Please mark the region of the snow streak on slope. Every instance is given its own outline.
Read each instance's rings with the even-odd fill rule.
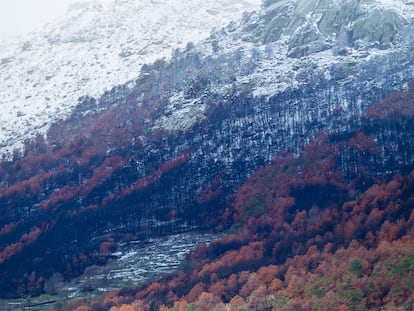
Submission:
[[[185,1],[173,0],[95,0],[74,4],[64,17],[21,41],[9,42],[0,42],[0,153],[9,153],[23,141],[37,133],[44,133],[52,121],[65,117],[77,103],[79,97],[85,95],[97,97],[114,86],[128,81],[138,76],[141,66],[157,59],[170,57],[172,49],[185,47],[188,42],[196,42],[208,37],[212,28],[224,26],[234,19],[239,19],[244,11],[254,10],[260,7],[261,0],[245,0],[236,2],[229,0],[189,0]]]

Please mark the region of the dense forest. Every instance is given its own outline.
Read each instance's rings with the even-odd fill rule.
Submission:
[[[45,306],[62,310],[92,311],[159,310],[196,311],[211,310],[414,310],[414,58],[411,2],[395,8],[386,1],[293,1],[265,0],[260,12],[244,14],[241,20],[212,31],[209,39],[172,51],[170,59],[143,65],[137,78],[104,93],[100,98],[82,97],[65,118],[43,126],[48,129],[45,135],[31,136],[20,148],[3,155],[0,161],[0,303],[12,308]],[[121,261],[122,247],[187,233],[199,236],[207,232],[210,242],[196,247],[183,260],[177,258],[174,273],[151,275],[143,282],[119,289],[129,282],[118,283],[96,300],[89,299],[109,277],[104,277],[98,282],[81,283],[74,291],[63,293],[65,286]],[[19,303],[34,297],[47,297],[38,303]],[[19,143],[18,138],[3,143],[2,148]],[[17,118],[23,118],[24,111],[16,111]],[[135,271],[130,267],[120,278]]]
[[[251,253],[256,257],[241,261],[231,272],[255,271],[261,267],[271,264],[281,266],[290,259],[307,253],[309,241],[320,235],[320,242],[314,244],[322,251],[322,245],[333,243],[332,253],[347,245],[354,239],[364,239],[364,226],[344,216],[341,203],[356,201],[375,184],[384,185],[398,172],[401,179],[408,178],[414,158],[413,111],[413,83],[387,97],[397,84],[404,84],[411,73],[402,55],[397,66],[390,61],[379,69],[375,59],[348,69],[351,79],[335,74],[341,69],[334,65],[329,69],[333,78],[328,79],[319,71],[298,72],[297,76],[308,81],[301,87],[288,89],[268,98],[253,96],[249,86],[237,84],[232,69],[251,70],[234,55],[202,58],[189,47],[168,63],[161,61],[143,67],[141,75],[134,84],[116,87],[98,100],[83,97],[71,117],[53,124],[45,137],[40,136],[26,142],[22,150],[15,150],[9,159],[6,155],[0,163],[0,298],[24,297],[42,294],[56,272],[66,281],[81,275],[89,265],[103,265],[111,258],[119,242],[198,229],[239,232],[236,237],[214,243],[203,252],[199,249],[192,254],[201,262],[212,264],[229,251]],[[303,218],[314,217],[317,224],[304,233],[290,226],[300,211]],[[359,82],[378,75],[385,78],[383,88],[370,88]],[[399,217],[396,213],[381,218],[376,228],[386,220],[392,224]],[[171,291],[184,300],[190,287]],[[150,298],[155,306],[172,302]],[[202,285],[207,292],[211,282],[203,279]],[[351,224],[357,225],[355,236],[349,233]],[[220,274],[218,280],[227,279],[227,271]],[[230,294],[220,298],[225,303],[229,303]],[[185,284],[195,286],[193,278]],[[198,261],[189,260],[190,267]],[[215,244],[219,248],[210,253]]]
[[[414,162],[402,160],[405,154],[412,154],[413,141],[401,141],[397,138],[404,133],[413,136],[414,99],[412,88],[392,95],[370,107],[363,116],[360,127],[352,131],[318,135],[306,145],[300,154],[285,152],[278,155],[270,165],[261,168],[232,196],[228,198],[228,205],[215,225],[232,224],[229,234],[207,245],[200,245],[191,252],[181,270],[151,283],[106,294],[102,301],[88,306],[81,303],[66,308],[80,310],[318,310],[410,310],[414,304],[413,288],[414,282]],[[401,160],[390,164],[391,154],[398,154]],[[392,170],[383,170],[384,164]]]

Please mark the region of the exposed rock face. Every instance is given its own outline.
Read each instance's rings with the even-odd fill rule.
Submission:
[[[264,27],[259,26],[255,29],[264,43],[277,41],[284,36],[290,36],[289,49],[291,57],[299,57],[326,49],[332,46],[341,45],[362,49],[367,47],[385,49],[396,43],[399,38],[399,33],[405,25],[410,22],[395,8],[379,5],[375,0],[362,0],[332,1],[324,0],[318,1],[299,0],[295,1],[274,1],[265,3],[266,9],[265,19],[267,22]]]
[[[309,53],[313,53],[323,51],[333,46],[329,42],[321,32],[317,26],[317,24],[312,21],[305,21],[304,25],[298,28],[298,30],[294,33],[293,33],[289,42],[289,56],[294,57],[300,57],[304,56]]]

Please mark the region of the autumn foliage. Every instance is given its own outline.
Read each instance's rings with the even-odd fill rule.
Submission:
[[[136,137],[143,133],[143,123],[145,118],[155,117],[156,110],[144,109],[133,104],[127,104],[122,107],[114,105],[97,114],[82,117],[76,114],[69,119],[53,125],[46,137],[40,136],[25,143],[24,150],[15,150],[12,159],[4,159],[0,165],[0,294],[5,297],[12,297],[29,294],[34,295],[41,293],[44,279],[51,277],[53,273],[59,272],[69,279],[82,273],[87,266],[94,264],[104,264],[114,248],[107,241],[97,237],[105,228],[106,224],[114,221],[123,222],[124,215],[134,214],[133,218],[129,216],[133,230],[149,236],[154,229],[142,219],[154,217],[155,211],[148,211],[138,208],[140,202],[150,195],[150,189],[181,168],[192,158],[188,149],[148,162],[145,168],[139,167],[140,160],[146,156],[142,148],[142,141]],[[166,231],[175,229],[170,217],[165,217],[165,222],[170,221],[171,225]],[[26,275],[30,275],[34,270],[36,279],[32,282]],[[38,284],[35,286],[24,285],[29,282]],[[117,239],[123,239],[122,232]],[[158,139],[152,138],[155,145]],[[174,213],[179,217],[177,208]],[[121,211],[117,206],[124,206]],[[164,214],[172,212],[168,210]]]
[[[401,306],[411,306],[414,302],[412,291],[414,284],[414,171],[407,176],[396,175],[391,181],[373,185],[358,195],[358,200],[343,199],[328,217],[322,214],[333,206],[319,206],[318,215],[306,210],[296,210],[290,221],[274,222],[270,225],[271,217],[258,216],[254,221],[252,215],[236,235],[212,242],[209,246],[198,246],[188,259],[192,269],[165,277],[159,282],[137,288],[135,297],[141,305],[140,310],[150,310],[166,308],[170,310],[187,310],[191,308],[198,310],[227,310],[226,305],[231,310],[358,310],[377,310],[385,306],[391,310]],[[111,310],[122,310],[126,306],[115,307]],[[283,235],[283,239],[278,239],[274,235]],[[263,230],[265,221],[269,229]],[[287,205],[288,210],[295,206]],[[330,226],[325,225],[328,218]],[[298,216],[305,213],[307,217]]]
[[[373,111],[385,106],[385,100],[367,111],[364,127],[349,133],[320,134],[298,155],[283,153],[277,156],[271,165],[260,168],[230,199],[231,203],[222,219],[232,219],[233,225],[228,235],[207,245],[200,245],[188,256],[185,269],[164,277],[155,283],[141,285],[132,290],[134,296],[126,295],[122,289],[117,296],[120,300],[110,310],[126,310],[139,305],[138,310],[371,310],[403,308],[409,310],[414,306],[414,169],[411,163],[401,161],[398,173],[386,174],[388,148],[370,137],[374,132],[397,120],[403,124],[412,126],[412,97],[404,95],[387,98],[388,108],[377,114]],[[134,304],[126,303],[127,299],[134,299]]]
[[[199,246],[190,254],[183,270],[151,284],[141,284],[136,289],[122,290],[94,307],[117,310],[151,310],[171,308],[177,310],[249,310],[281,309],[288,310],[353,310],[357,305],[373,310],[383,305],[412,304],[412,264],[414,159],[413,88],[394,94],[371,106],[362,117],[358,116],[355,128],[341,132],[319,133],[297,153],[280,152],[272,163],[259,169],[234,193],[229,185],[232,177],[224,167],[215,168],[215,162],[199,163],[195,150],[204,137],[193,131],[163,132],[156,121],[162,119],[169,99],[168,86],[157,83],[164,62],[159,62],[137,82],[138,87],[119,100],[115,91],[101,98],[99,103],[87,102],[96,108],[95,112],[82,111],[82,104],[69,119],[53,125],[45,137],[39,136],[26,142],[23,150],[15,150],[9,158],[0,162],[0,295],[5,298],[42,294],[46,280],[59,271],[66,281],[82,274],[88,266],[106,264],[118,241],[179,231],[183,223],[229,231],[229,235],[210,244]],[[209,99],[206,112],[209,123],[219,122],[225,109],[228,117],[249,114],[249,102],[233,87],[222,99]],[[207,176],[192,176],[193,180],[204,178],[199,188],[183,189],[176,183],[198,170],[193,169],[201,164],[208,169]],[[184,97],[198,96],[207,81],[202,77],[195,81]],[[257,133],[240,133],[240,146],[248,144]],[[167,184],[170,196],[155,203],[154,197],[164,189]],[[184,135],[191,135],[193,145],[187,146]],[[114,228],[120,229],[112,237],[104,236]],[[210,127],[206,136],[215,137],[214,127]],[[249,175],[248,165],[244,162],[245,176]],[[224,144],[208,150],[225,149]],[[80,305],[78,310],[94,308]],[[187,204],[186,209],[175,201]],[[179,200],[185,194],[188,201]],[[201,122],[193,126],[203,127]]]

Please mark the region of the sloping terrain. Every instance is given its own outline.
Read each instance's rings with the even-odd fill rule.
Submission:
[[[413,147],[413,141],[399,140],[398,135],[406,131],[413,133],[414,99],[412,91],[393,95],[371,107],[363,116],[361,124],[353,130],[329,135],[320,134],[297,156],[287,152],[279,155],[271,165],[259,169],[236,193],[221,219],[234,223],[228,236],[198,247],[189,256],[183,270],[162,278],[155,282],[107,294],[101,302],[86,306],[82,303],[69,306],[72,310],[92,310],[101,308],[115,310],[336,310],[409,310],[414,302],[412,289],[414,282],[414,179],[413,162],[398,167],[400,173],[388,177],[380,167],[385,163],[391,167],[389,155],[397,151],[401,155]]]
[[[224,0],[202,1],[198,0],[180,1],[159,0],[153,1],[117,0],[94,0],[75,3],[63,17],[49,24],[44,28],[14,41],[0,42],[0,108],[2,112],[0,116],[0,153],[11,154],[14,148],[21,147],[25,140],[46,132],[52,122],[67,117],[78,103],[78,98],[86,95],[98,98],[106,91],[119,84],[123,84],[138,77],[142,65],[163,58],[170,58],[174,49],[185,47],[188,42],[197,42],[208,37],[214,27],[220,28],[227,25],[231,20],[240,18],[243,12],[258,9],[260,5],[260,0],[247,0],[235,2]]]
[[[277,1],[266,3],[260,13],[250,14],[211,35],[208,39],[175,52],[171,60],[144,65],[138,78],[128,84],[115,87],[97,100],[87,96],[82,97],[68,118],[51,125],[47,135],[26,142],[23,150],[16,150],[10,159],[0,163],[0,217],[0,294],[5,297],[42,294],[47,279],[58,271],[67,279],[79,276],[89,265],[106,263],[120,241],[197,229],[229,229],[236,221],[247,230],[243,240],[235,243],[236,248],[264,257],[264,262],[250,258],[237,269],[257,269],[268,261],[281,265],[294,256],[306,254],[307,240],[334,228],[328,224],[309,231],[296,252],[283,243],[276,247],[286,228],[272,222],[255,223],[273,211],[271,189],[257,189],[243,198],[243,188],[239,189],[260,166],[270,165],[281,151],[292,153],[281,161],[288,168],[282,176],[276,163],[275,172],[262,177],[266,180],[275,175],[280,177],[286,198],[279,221],[285,221],[290,225],[296,217],[296,212],[311,209],[310,202],[329,212],[330,201],[339,201],[337,206],[356,199],[375,183],[385,184],[396,174],[409,175],[414,158],[412,114],[413,38],[408,34],[412,26],[412,6],[398,0],[393,7],[377,1],[351,1],[329,5],[322,2]],[[369,14],[376,10],[386,18],[391,30],[378,29],[384,39],[376,42],[376,36],[370,32],[363,34],[363,29],[370,29],[373,19]],[[338,20],[349,18],[349,28],[332,29],[320,22],[338,13]],[[305,145],[316,137],[323,132],[326,138],[303,151]],[[335,250],[347,246],[353,238],[352,234],[335,244]],[[270,241],[265,253],[257,239],[261,235]],[[300,25],[279,21],[284,16],[302,21]],[[226,253],[220,250],[216,255],[200,255],[201,262]],[[311,21],[317,22],[310,31],[318,36],[308,35],[305,25]],[[348,4],[356,14],[339,15]],[[236,190],[241,199],[233,204],[229,201]],[[349,220],[338,217],[332,220],[335,226]],[[322,49],[314,49],[321,41],[330,43]],[[177,299],[184,297],[190,287],[177,294]],[[348,31],[351,37],[344,41],[341,34]],[[267,32],[277,30],[281,32],[268,37]],[[300,174],[309,173],[309,181]],[[143,301],[149,292],[143,289]],[[172,303],[154,299],[154,303]],[[332,242],[328,235],[323,242]],[[283,214],[291,206],[294,210]]]

